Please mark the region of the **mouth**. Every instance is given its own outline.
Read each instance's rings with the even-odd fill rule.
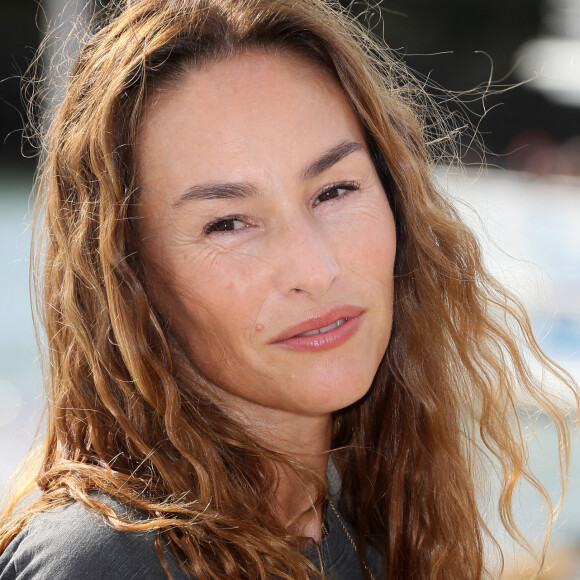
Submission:
[[[332,308],[325,312],[315,315],[287,328],[271,341],[271,343],[295,350],[321,350],[337,346],[347,341],[356,331],[359,327],[364,309],[357,306],[345,305]]]
[[[328,325],[321,328],[315,329],[296,335],[298,337],[307,336],[311,336],[316,334],[320,334],[328,332],[334,329],[343,324],[349,320],[348,318],[341,318],[333,323]]]

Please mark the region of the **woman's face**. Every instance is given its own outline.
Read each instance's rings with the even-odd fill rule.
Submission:
[[[168,89],[149,104],[136,145],[141,184],[139,225],[149,286],[156,303],[184,345],[197,368],[215,385],[213,395],[224,405],[255,421],[269,421],[268,417],[325,416],[358,400],[369,388],[388,343],[392,321],[395,230],[392,214],[366,145],[363,130],[339,84],[326,72],[293,57],[251,52],[192,71],[178,87]]]

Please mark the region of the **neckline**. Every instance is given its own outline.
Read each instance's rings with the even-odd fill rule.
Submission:
[[[358,558],[351,545],[337,516],[326,501],[325,503],[324,510],[324,517],[327,529],[327,534],[320,541],[309,543],[301,549],[306,556],[318,567],[318,553],[320,552],[325,570],[327,572],[341,563],[343,559],[348,558],[349,550],[352,551],[357,562]],[[338,558],[335,557],[338,553]]]

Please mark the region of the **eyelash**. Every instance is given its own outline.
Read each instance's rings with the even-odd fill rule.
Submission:
[[[354,182],[341,182],[327,185],[316,197],[313,203],[313,208],[326,201],[330,201],[339,197],[350,191],[355,191],[359,189],[359,185]],[[239,230],[246,229],[252,225],[248,224],[242,216],[236,215],[231,215],[218,218],[208,223],[204,228],[204,232],[207,236],[212,233],[228,233],[237,230],[227,226],[232,224],[236,220],[245,224],[242,228],[236,228]],[[336,195],[323,200],[319,199],[330,193],[341,189],[346,190],[345,193]]]
[[[332,197],[325,200],[320,200],[320,198],[324,196],[333,191],[343,189],[347,192],[351,191],[355,191],[359,189],[359,184],[352,182],[338,182],[327,186],[318,194],[312,206],[315,207],[324,201],[328,201],[344,195],[344,193]]]
[[[227,224],[236,221],[245,222],[243,217],[236,215],[226,216],[218,218],[214,220],[207,224],[204,228],[204,234],[210,234],[215,232],[220,233],[228,233],[235,230],[235,228],[223,227]],[[244,223],[244,227],[236,229],[245,229],[250,226],[250,224]]]

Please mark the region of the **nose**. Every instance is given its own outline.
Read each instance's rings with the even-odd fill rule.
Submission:
[[[324,231],[323,227],[314,221],[307,219],[294,220],[283,227],[284,231],[277,234],[276,283],[278,288],[283,294],[298,293],[305,293],[315,298],[325,294],[339,275],[341,271],[332,240]]]

